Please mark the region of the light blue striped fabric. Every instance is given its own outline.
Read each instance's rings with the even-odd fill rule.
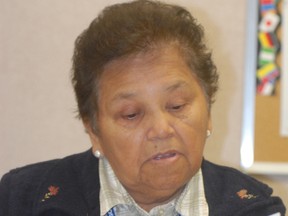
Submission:
[[[101,215],[115,216],[159,216],[163,215],[168,216],[178,216],[179,214],[182,216],[188,216],[195,215],[208,216],[209,212],[208,205],[205,197],[202,173],[201,168],[197,173],[188,183],[183,191],[180,196],[176,199],[166,204],[154,207],[149,213],[142,209],[132,198],[121,184],[112,169],[109,163],[105,158],[101,158],[99,164],[100,183],[101,187],[100,192],[100,203]]]

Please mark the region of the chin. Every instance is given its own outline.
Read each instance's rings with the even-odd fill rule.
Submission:
[[[143,175],[142,177],[142,181],[151,188],[155,190],[170,190],[172,189],[177,190],[185,185],[193,176],[198,170],[195,166],[192,167],[189,162],[186,158],[182,156],[172,163],[166,161],[159,163],[150,162],[146,163],[142,170]],[[194,173],[194,169],[196,170]]]
[[[181,188],[189,182],[193,175],[192,174],[190,170],[190,172],[182,170],[182,172],[178,172],[174,174],[159,176],[155,176],[153,179],[153,185],[154,189],[159,190],[175,190],[175,191]]]

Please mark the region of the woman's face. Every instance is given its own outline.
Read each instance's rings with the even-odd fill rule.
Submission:
[[[170,196],[175,193],[186,184],[199,169],[202,159],[203,150],[206,138],[206,130],[211,128],[207,101],[201,87],[177,49],[171,47],[111,62],[105,68],[100,81],[98,107],[99,105],[98,122],[99,133],[96,135],[90,132],[94,150],[99,150],[107,158],[120,181],[130,194],[141,197],[146,195],[145,200],[157,196],[161,199],[165,194]]]

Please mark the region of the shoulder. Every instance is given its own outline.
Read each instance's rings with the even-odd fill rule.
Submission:
[[[18,212],[20,212],[24,215],[32,215],[31,213],[34,203],[36,197],[39,196],[39,190],[47,191],[47,188],[51,185],[46,185],[47,180],[51,180],[52,183],[56,183],[60,181],[66,182],[75,181],[75,170],[78,169],[77,166],[81,166],[81,163],[84,164],[87,157],[87,152],[77,154],[66,157],[62,159],[58,159],[37,163],[14,169],[4,175],[1,180],[0,185],[0,216],[6,215],[9,210],[9,215],[17,215]]]
[[[272,189],[267,185],[247,175],[236,169],[229,167],[225,166],[217,165],[208,161],[204,160],[202,165],[202,169],[204,178],[204,181],[206,178],[206,182],[207,184],[209,180],[209,185],[220,189],[224,191],[225,190],[241,189],[245,186],[243,185],[249,185],[252,189],[252,187],[256,189],[257,190],[263,191],[265,194],[269,195],[272,193]]]
[[[33,197],[36,192],[37,187],[38,188],[42,178],[45,173],[58,163],[58,160],[52,160],[50,161],[44,162],[26,166],[20,168],[14,169],[4,175],[1,180],[0,185],[0,215],[7,215],[7,212],[12,215],[15,214],[12,212],[19,212],[22,207],[23,212],[27,211],[26,215],[31,214],[30,210],[32,209],[33,201]],[[25,205],[26,205],[25,209],[23,208],[25,199]],[[13,209],[9,209],[9,206],[13,206]]]
[[[235,169],[229,167],[216,165],[208,161],[204,160],[202,166],[204,185],[206,197],[210,210],[216,213],[213,215],[255,215],[253,216],[262,215],[269,215],[278,212],[285,213],[285,208],[280,198],[272,196],[273,190],[267,185]]]
[[[56,164],[58,163],[59,159],[54,159],[56,160],[52,160],[33,164],[28,165],[18,168],[16,168],[10,171],[3,176],[1,180],[1,184],[3,183],[7,183],[8,179],[11,184],[11,181],[15,184],[17,185],[21,183],[30,182],[34,180],[37,182],[37,180],[41,179],[41,176],[48,170]]]
[[[9,183],[9,184],[13,184],[13,186],[17,188],[18,185],[22,185],[27,183],[29,184],[33,184],[36,186],[38,182],[42,182],[41,181],[46,174],[47,173],[53,171],[53,169],[57,171],[61,171],[66,169],[70,167],[71,163],[78,162],[76,161],[82,157],[84,153],[83,153],[73,155],[60,159],[56,159],[37,163],[28,165],[18,168],[12,170],[7,173],[2,177],[1,182],[1,186]]]

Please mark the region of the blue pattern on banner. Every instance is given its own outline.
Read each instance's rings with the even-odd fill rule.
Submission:
[[[261,5],[261,10],[267,11],[265,10],[271,10],[275,9],[275,5],[273,4],[270,4],[266,5]]]

